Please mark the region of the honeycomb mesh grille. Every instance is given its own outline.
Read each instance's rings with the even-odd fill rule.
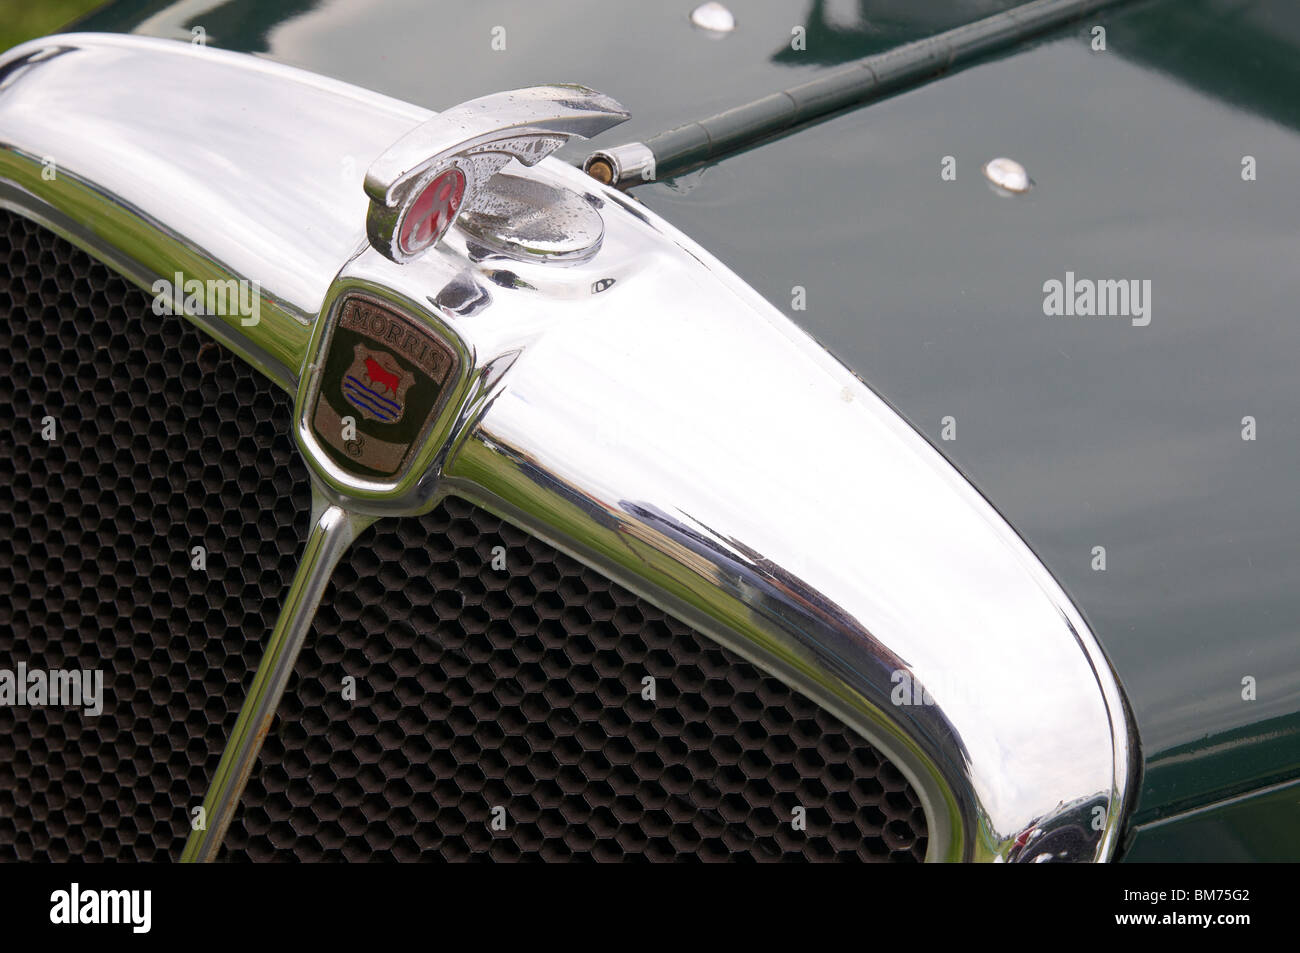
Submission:
[[[700,859],[913,861],[925,855],[925,820],[916,794],[887,759],[801,695],[533,537],[460,500],[449,500],[429,515],[381,522],[356,543],[336,570],[221,855],[228,860],[667,860]],[[307,475],[289,440],[290,400],[180,320],[153,316],[148,297],[66,243],[7,213],[0,223],[0,361],[0,409],[14,420],[15,453],[0,472],[0,531],[15,540],[0,556],[0,666],[105,668],[106,703],[97,720],[74,709],[0,707],[0,859],[176,859],[188,830],[188,810],[202,800],[287,586],[306,527]],[[40,440],[40,419],[48,414],[63,428],[52,444]],[[209,550],[207,574],[190,569],[190,546]],[[806,831],[791,824],[796,806],[806,810]],[[655,699],[642,698],[646,676],[654,678]]]
[[[0,858],[27,860],[154,860],[178,857],[189,828],[187,810],[202,799],[293,571],[306,529],[309,500],[305,468],[291,445],[289,403],[273,386],[179,318],[153,315],[150,298],[89,256],[22,218],[0,211],[0,414],[11,429],[8,450],[0,455],[0,646],[0,669],[102,669],[104,708],[96,718],[78,708],[0,706]],[[207,549],[206,572],[191,570],[194,546]],[[52,442],[41,436],[47,416],[56,426]]]

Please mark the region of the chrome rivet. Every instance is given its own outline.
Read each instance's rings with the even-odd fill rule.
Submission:
[[[1031,189],[1032,183],[1024,166],[1012,159],[1003,156],[992,160],[983,167],[983,173],[996,189],[1006,194],[1021,194]]]
[[[725,34],[734,31],[736,24],[735,18],[729,9],[722,4],[712,0],[699,6],[692,11],[690,18],[693,25],[712,34]]]

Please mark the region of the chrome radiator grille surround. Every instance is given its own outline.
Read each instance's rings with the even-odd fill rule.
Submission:
[[[1023,539],[954,465],[875,392],[706,249],[636,202],[550,156],[510,174],[595,208],[605,231],[590,256],[560,264],[480,249],[469,231],[452,226],[437,247],[400,264],[366,238],[367,204],[378,199],[339,160],[382,171],[384,155],[406,168],[478,148],[460,123],[371,91],[244,54],[136,36],[65,34],[19,46],[0,59],[0,205],[35,218],[142,287],[161,292],[206,331],[295,397],[294,441],[312,473],[312,514],[295,574],[204,804],[214,822],[190,835],[182,859],[215,859],[339,557],[374,518],[426,513],[448,495],[470,500],[551,544],[802,692],[884,753],[913,785],[927,814],[927,860],[1091,862],[1111,859],[1119,842],[1139,759],[1132,717],[1113,669],[1086,619]],[[342,364],[329,359],[349,301],[367,297],[399,312],[391,326],[413,359],[418,338],[434,335],[455,354],[456,375],[428,377],[449,392],[439,411],[419,402],[405,464],[397,433],[330,431]],[[349,474],[312,433],[353,457],[372,449],[401,464],[394,481]],[[536,89],[461,104],[521,129],[508,115]],[[389,382],[397,371],[372,354]]]
[[[926,852],[925,820],[916,794],[885,757],[807,699],[550,546],[454,498],[423,517],[381,522],[356,543],[335,575],[227,842],[228,859],[808,859],[917,860]],[[0,859],[175,860],[189,831],[188,810],[202,799],[297,560],[309,505],[305,467],[291,445],[289,398],[179,318],[154,316],[149,298],[98,262],[25,219],[3,212],[0,221],[0,405],[14,422],[14,454],[0,459],[0,533],[14,541],[0,558],[0,664],[104,669],[106,707],[97,720],[75,709],[0,707]],[[194,544],[208,549],[207,574],[189,568]],[[38,434],[45,415],[55,417],[59,436],[48,445]],[[506,807],[507,831],[490,831],[490,809]],[[656,677],[656,702],[641,701],[642,676]],[[343,676],[357,677],[357,701],[342,701]],[[795,805],[807,808],[807,832],[790,829]],[[507,571],[490,567],[494,546],[505,546]]]

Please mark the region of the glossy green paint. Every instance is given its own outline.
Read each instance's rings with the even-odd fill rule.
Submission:
[[[1300,781],[1276,786],[1137,828],[1132,833],[1124,860],[1135,862],[1220,861],[1225,862],[1294,862],[1300,855]],[[1197,884],[1201,887],[1218,886],[1213,884]]]
[[[1159,833],[1153,822],[1300,775],[1300,329],[1296,183],[1300,181],[1300,15],[1287,0],[1147,0],[1100,16],[941,80],[751,149],[675,180],[641,186],[632,193],[698,240],[816,336],[897,408],[986,493],[1074,597],[1115,664],[1134,708],[1144,763],[1132,855],[1148,856]],[[594,141],[614,145],[747,101],[840,64],[1005,8],[1009,3],[861,2],[854,22],[835,18],[845,5],[781,0],[735,3],[738,31],[714,40],[687,24],[692,1],[651,5],[571,0],[436,5],[420,2],[260,3],[236,0],[187,19],[178,5],[122,0],[79,26],[184,37],[201,24],[211,45],[261,54],[437,109],[503,88],[555,81],[583,82],[619,98],[635,118]],[[1043,283],[1071,272],[1085,278],[1150,279],[1151,323],[1043,315]],[[981,164],[1002,154],[1024,162],[1037,185],[1023,198],[997,196],[980,175]],[[805,54],[789,49],[792,25],[808,25]],[[1107,51],[1090,48],[1094,23],[1107,27]],[[1242,157],[1257,159],[1258,181],[1242,181]],[[944,156],[957,160],[956,181],[939,178]],[[1258,440],[1240,438],[1245,416],[1257,419]],[[492,50],[492,27],[505,26],[506,51]],[[806,290],[807,311],[790,310],[795,286]],[[956,440],[942,440],[943,418],[955,418]],[[579,142],[561,153],[575,161],[592,147]],[[1097,545],[1106,549],[1106,571],[1092,568]],[[1247,676],[1256,679],[1255,700],[1242,699]]]

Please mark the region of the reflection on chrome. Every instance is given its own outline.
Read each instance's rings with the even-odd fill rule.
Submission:
[[[797,687],[872,741],[905,772],[925,802],[932,860],[1105,860],[1114,852],[1133,775],[1131,723],[1112,670],[1078,611],[1021,539],[945,459],[865,385],[701,247],[634,201],[552,158],[510,173],[574,195],[601,215],[604,235],[596,252],[579,260],[518,260],[453,227],[439,245],[403,265],[384,257],[367,242],[364,172],[384,149],[431,118],[426,110],[254,58],[159,40],[69,34],[17,48],[0,65],[0,203],[38,219],[147,287],[158,276],[257,279],[264,293],[257,327],[200,315],[195,320],[288,389],[311,377],[311,339],[328,326],[332,304],[350,289],[377,296],[443,336],[464,362],[463,376],[402,485],[365,484],[331,469],[300,437],[324,500],[370,516],[427,509],[448,493],[467,497],[561,548]],[[931,693],[933,704],[894,705],[890,696],[900,669]],[[58,177],[41,177],[44,156],[58,157]]]

